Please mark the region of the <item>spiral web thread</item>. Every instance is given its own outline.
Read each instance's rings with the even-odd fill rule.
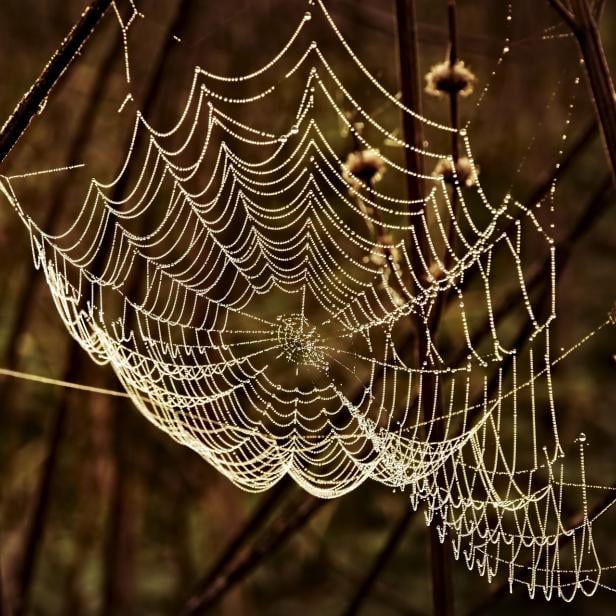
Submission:
[[[316,121],[327,115],[350,132],[365,155],[375,157],[399,186],[410,173],[395,156],[410,145],[377,121],[336,74],[312,36],[314,22],[325,23],[363,82],[399,113],[412,114],[437,141],[453,129],[413,113],[371,76],[344,40],[320,0],[306,14],[280,53],[261,69],[239,77],[222,77],[197,67],[181,117],[169,131],[158,131],[136,110],[132,144],[114,181],[106,184],[92,179],[75,221],[62,235],[46,234],[21,207],[12,178],[3,177],[0,184],[30,233],[35,265],[42,269],[65,326],[96,362],[110,364],[140,412],[177,441],[195,450],[238,486],[251,491],[265,491],[288,472],[309,493],[333,499],[370,478],[409,493],[414,508],[424,503],[426,514],[469,565],[490,578],[502,570],[513,581],[571,600],[578,590],[592,595],[608,568],[599,563],[588,504],[591,493],[612,489],[587,483],[584,463],[585,435],[576,440],[571,469],[564,469],[565,451],[559,440],[550,370],[571,351],[552,357],[549,328],[556,317],[555,243],[534,210],[508,195],[496,206],[482,192],[466,129],[459,131],[462,149],[470,161],[472,188],[453,177],[458,206],[455,210],[444,175],[421,174],[426,196],[417,203],[381,191],[358,168],[346,165],[333,144],[332,131]],[[278,94],[300,82],[297,113],[281,132],[250,124],[251,109],[276,108]],[[493,270],[510,272],[509,302],[515,301],[531,327],[521,349],[511,345],[511,326],[498,317],[501,288]],[[539,250],[549,262],[548,293],[532,301],[527,261]],[[446,307],[441,336],[434,338],[428,323],[441,301]],[[419,151],[427,170],[450,156],[446,149]],[[413,350],[422,336],[428,349],[424,364],[414,365]],[[583,511],[575,528],[567,528],[567,510]],[[483,321],[488,335],[478,341],[472,328]],[[382,142],[392,145],[390,158],[374,149]],[[355,110],[352,123],[344,109]]]

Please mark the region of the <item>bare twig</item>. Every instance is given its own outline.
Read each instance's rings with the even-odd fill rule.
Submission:
[[[416,512],[405,501],[403,513],[396,524],[391,530],[383,547],[372,564],[344,612],[344,616],[355,616],[360,610],[371,591],[402,540],[411,521],[414,517]]]
[[[206,610],[214,605],[232,588],[241,581],[264,560],[278,550],[282,545],[308,522],[329,501],[310,497],[302,502],[293,513],[282,513],[272,528],[260,540],[256,542],[244,556],[240,558],[234,566],[218,576],[204,593],[194,595],[187,603],[182,613],[186,616],[193,616],[206,613]]]
[[[210,587],[224,572],[236,557],[247,542],[262,526],[274,509],[279,506],[294,484],[290,477],[286,476],[275,486],[267,492],[245,523],[231,539],[208,571],[195,587],[192,597],[206,596],[209,592]]]
[[[126,445],[123,430],[124,426],[121,417],[125,409],[120,406],[115,406],[112,410],[111,426],[113,445],[113,476],[110,493],[110,502],[108,516],[107,536],[105,542],[104,563],[103,614],[122,614],[130,612],[130,587],[130,568],[124,560],[129,556],[126,547],[126,527],[129,522],[130,514],[130,506],[128,501],[129,487],[129,480],[126,469]]]
[[[0,130],[0,164],[4,159],[17,142],[50,93],[53,88],[75,58],[78,52],[87,40],[99,21],[111,4],[112,0],[94,0],[84,11],[80,19],[65,38],[28,92],[21,100],[9,118]]]
[[[564,21],[568,24],[570,28],[575,29],[576,25],[575,18],[573,14],[570,9],[563,4],[562,0],[547,0],[550,4],[559,14]]]
[[[595,109],[598,121],[600,125],[605,149],[614,182],[616,187],[616,95],[600,34],[598,23],[603,4],[599,3],[594,12],[587,0],[570,0],[570,11],[558,0],[549,0],[551,5],[556,9],[569,26],[575,35],[583,58],[589,85],[592,92]]]
[[[407,108],[420,115],[422,111],[417,40],[417,24],[414,0],[395,0],[397,33],[398,39],[398,56],[400,77],[401,101]],[[403,132],[406,143],[411,147],[404,148],[407,173],[407,193],[409,200],[418,201],[423,198],[423,187],[421,179],[417,176],[423,172],[423,161],[420,152],[423,148],[423,135],[420,121],[405,111],[402,115]],[[417,203],[414,208],[418,208],[422,205]]]
[[[414,0],[396,0],[396,20],[398,31],[398,45],[400,69],[401,99],[404,106],[421,115],[421,96],[417,41],[417,26]],[[448,546],[441,542],[435,524],[429,527],[433,603],[436,616],[451,616],[454,612],[454,598],[452,568],[452,553]],[[424,146],[420,123],[408,113],[403,113],[403,130],[406,143],[418,149],[405,148],[407,172],[423,173],[421,156],[418,151]],[[429,395],[422,398],[422,415],[426,421],[431,415],[435,420],[429,437],[437,442],[442,438],[443,426],[439,418],[442,412],[439,391],[433,375],[426,373],[423,384],[426,391],[435,391],[436,400],[431,400]],[[421,253],[427,254],[424,235],[420,232],[421,241],[417,246],[411,241],[410,252],[411,262],[416,268],[416,275],[420,281],[428,272],[422,272]],[[456,23],[455,3],[451,0],[448,11],[450,34],[450,61],[456,62],[457,57]],[[427,337],[421,334],[424,325],[418,317],[417,326],[417,366],[422,369],[428,357]],[[409,198],[419,200],[423,198],[423,188],[420,178],[408,173],[407,180]],[[432,316],[428,319],[428,336],[436,335],[443,300],[439,300]],[[400,527],[400,533],[389,550],[389,541],[384,548],[385,562],[399,541],[406,524],[395,527],[394,532]],[[458,124],[457,96],[450,98],[450,108],[454,124]],[[458,156],[457,132],[452,138],[452,153],[455,158],[454,166]],[[454,195],[454,214],[458,197]],[[379,567],[375,572],[377,577],[383,566]],[[422,206],[419,201],[416,207]]]
[[[102,62],[93,81],[94,85],[88,97],[66,159],[66,166],[75,165],[81,161],[86,146],[90,137],[94,119],[104,98],[103,94],[107,85],[114,65],[120,56],[122,48],[122,38],[119,33]],[[32,302],[37,282],[40,278],[40,271],[31,266],[27,271],[26,279],[17,298],[14,302],[15,308],[15,318],[2,354],[2,365],[13,370],[17,361],[18,342],[25,328],[31,314]],[[49,199],[50,206],[40,227],[47,232],[54,234],[59,233],[62,228],[62,217],[59,210],[64,201],[71,182],[71,175],[67,173]],[[6,399],[6,391],[0,388],[1,398]]]

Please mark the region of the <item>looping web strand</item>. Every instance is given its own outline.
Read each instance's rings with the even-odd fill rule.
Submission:
[[[13,183],[24,176],[1,177],[0,188],[14,206],[30,234],[35,265],[42,269],[65,326],[96,362],[110,364],[136,406],[154,424],[204,457],[236,484],[253,492],[267,489],[288,473],[310,493],[327,498],[338,497],[370,478],[407,492],[414,507],[424,504],[428,521],[438,520],[456,555],[490,579],[499,571],[537,591],[570,599],[579,591],[590,595],[599,586],[602,571],[586,506],[589,491],[606,489],[586,484],[584,462],[585,437],[581,434],[574,452],[564,451],[559,439],[551,371],[555,362],[550,351],[550,328],[555,318],[555,242],[530,208],[507,195],[501,204],[491,205],[479,182],[467,128],[459,131],[463,153],[470,162],[473,187],[464,189],[454,176],[459,208],[455,213],[444,176],[423,174],[427,195],[418,203],[390,194],[340,159],[324,115],[352,130],[346,109],[369,128],[354,137],[367,153],[403,186],[406,168],[378,150],[379,142],[414,148],[377,121],[342,82],[316,41],[302,41],[316,19],[330,28],[349,62],[391,108],[411,115],[429,130],[448,135],[454,130],[409,110],[371,75],[345,41],[321,0],[317,0],[277,55],[261,68],[237,77],[220,76],[198,67],[177,124],[160,132],[137,110],[131,145],[113,182],[92,179],[75,220],[62,235],[49,235],[22,208]],[[502,286],[492,269],[494,260],[508,270],[522,318],[532,325],[525,348],[516,348],[496,314]],[[279,93],[301,86],[297,111],[282,131],[246,123],[252,106],[274,105]],[[546,303],[535,300],[526,273],[526,244],[540,246],[549,260],[552,282]],[[448,300],[447,327],[463,354],[450,352],[452,340],[432,339],[430,317],[443,296]],[[583,517],[573,530],[566,527],[565,513],[571,501],[585,504]],[[423,366],[412,366],[412,351],[419,337],[427,339],[428,358]],[[419,410],[440,390],[444,413],[425,416]],[[481,344],[472,337],[473,324],[485,317],[488,334]],[[428,168],[448,154],[421,150]],[[552,427],[544,437],[537,426],[547,420]],[[135,108],[129,93],[119,110]],[[439,421],[443,439],[430,438]],[[512,438],[504,437],[504,424],[513,425]],[[565,469],[565,457],[574,459],[573,470]]]

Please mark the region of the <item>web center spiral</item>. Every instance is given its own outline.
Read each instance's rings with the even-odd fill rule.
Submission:
[[[309,366],[321,369],[326,369],[327,365],[323,351],[321,339],[315,327],[302,315],[283,315],[278,317],[277,339],[281,356],[291,364]]]

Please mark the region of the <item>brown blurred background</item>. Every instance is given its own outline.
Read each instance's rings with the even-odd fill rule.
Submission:
[[[0,553],[4,594],[11,598],[23,567],[24,551],[50,443],[58,458],[32,570],[29,614],[175,614],[265,496],[242,493],[197,456],[160,433],[127,404],[112,398],[24,382],[2,382],[0,422]],[[509,189],[522,201],[555,167],[570,104],[575,103],[565,150],[593,122],[593,109],[573,40],[544,0],[514,0],[510,52],[501,66],[495,66],[506,38],[506,3],[489,0],[459,0],[459,54],[478,76],[478,92],[462,105],[462,118],[472,120],[471,137],[484,189],[497,204]],[[210,611],[222,614],[342,614],[408,505],[406,497],[369,482],[351,494],[324,505],[276,551],[267,547],[267,538],[307,504],[299,487],[288,490],[269,516],[275,530],[261,530],[247,542],[239,557],[254,558],[254,546],[264,546],[265,556]],[[89,163],[88,173],[110,179],[129,125],[116,111],[126,92],[116,19],[109,13],[0,171],[8,175],[66,164],[72,153]],[[266,62],[285,41],[307,7],[303,0],[267,0],[218,3],[194,0],[179,47],[172,48],[151,114],[163,123],[175,114],[196,64],[229,74],[245,72]],[[33,277],[28,236],[9,204],[3,201],[0,213],[0,366],[14,365],[20,370],[97,385],[109,378],[83,354],[67,374],[70,341],[39,275]],[[584,430],[592,444],[587,465],[591,482],[610,484],[615,481],[616,401],[613,330],[605,330],[554,372],[562,439],[568,443]],[[0,6],[0,118],[7,117],[84,8],[84,1],[3,0]],[[573,258],[560,283],[554,347],[569,346],[603,321],[614,300],[615,198],[609,191],[610,204],[598,223],[573,248]],[[393,556],[363,605],[362,614],[429,614],[431,609],[426,527],[419,514],[408,527]],[[330,0],[327,5],[341,30],[366,67],[393,93],[397,88],[393,3],[387,0]],[[608,171],[599,139],[594,136],[559,183],[556,200],[557,234],[566,234]],[[136,0],[146,18],[135,25],[130,58],[136,96],[142,95],[178,0]],[[614,614],[616,596],[606,592],[573,603],[530,601],[522,588],[484,608],[484,614]],[[447,36],[445,0],[417,0],[421,73],[446,56]],[[59,192],[42,181],[29,183],[25,189],[33,218],[52,224],[71,219],[81,192],[70,183]],[[457,612],[465,614],[484,601],[502,580],[489,584],[459,562],[455,566]],[[611,65],[616,66],[616,6],[608,2],[602,20],[602,32]],[[596,536],[616,563],[613,520],[605,519]],[[447,104],[425,97],[425,115],[447,123]],[[19,301],[28,284],[36,286],[25,312]],[[344,55],[329,55],[335,70],[345,76]],[[478,108],[478,95],[487,83],[490,87]],[[340,139],[340,156],[344,159],[345,141]]]

